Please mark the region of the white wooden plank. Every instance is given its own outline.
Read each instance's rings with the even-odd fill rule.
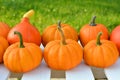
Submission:
[[[66,80],[95,80],[90,67],[84,64],[84,63],[83,61],[80,65],[75,68],[74,68],[70,70],[66,71]]]
[[[105,69],[105,73],[107,78],[109,79],[107,80],[120,80],[120,57],[117,62],[113,65],[110,67]]]
[[[31,71],[24,74],[23,75],[22,80],[50,80],[50,70],[45,63],[44,60],[43,60],[41,65],[37,68],[36,69]]]
[[[5,68],[3,64],[0,64],[0,80],[7,80],[10,74],[9,70]]]

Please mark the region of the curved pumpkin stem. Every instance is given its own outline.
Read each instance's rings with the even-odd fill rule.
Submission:
[[[24,14],[23,17],[24,19],[25,17],[29,18],[35,13],[34,10],[30,10]]]
[[[62,40],[62,44],[65,45],[67,44],[65,40],[65,37],[63,32],[61,28],[61,21],[58,21],[58,29],[61,35]]]
[[[16,31],[15,30],[14,34],[17,34],[20,40],[20,45],[19,46],[20,48],[24,48],[22,36],[20,32]]]
[[[96,45],[98,46],[102,44],[100,41],[100,37],[102,34],[102,32],[99,32],[97,36],[97,40]]]
[[[90,23],[90,26],[96,26],[95,19],[96,19],[96,15],[95,17],[94,15]]]

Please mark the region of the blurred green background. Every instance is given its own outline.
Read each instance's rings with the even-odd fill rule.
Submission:
[[[92,16],[96,15],[97,16],[96,21],[96,23],[100,23],[105,25],[108,29],[110,33],[111,32],[113,28],[120,24],[120,11],[119,7],[120,3],[120,0],[0,0],[0,21],[7,23],[11,27],[15,26],[15,25],[21,21],[21,19],[25,12],[29,11],[27,10],[33,9],[35,10],[35,14],[32,16],[30,20],[31,24],[32,24],[38,28],[41,33],[42,33],[45,28],[46,27],[50,25],[54,24],[58,22],[59,19],[60,21],[61,19],[62,23],[66,23],[72,26],[79,32],[80,28],[86,24],[89,24],[90,21]]]

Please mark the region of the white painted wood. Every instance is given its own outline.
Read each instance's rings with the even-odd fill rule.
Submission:
[[[66,80],[95,80],[90,67],[84,64],[84,62],[82,62],[82,63],[73,69],[66,71]]]
[[[0,80],[7,80],[10,74],[9,70],[5,68],[3,64],[0,64]]]
[[[120,57],[117,62],[113,65],[110,67],[105,69],[105,73],[107,78],[109,79],[107,80],[120,80]]]
[[[50,80],[50,76],[51,72],[50,74],[51,71],[47,66],[43,60],[42,63],[39,67],[34,70],[31,71],[24,74],[23,75],[22,80]]]

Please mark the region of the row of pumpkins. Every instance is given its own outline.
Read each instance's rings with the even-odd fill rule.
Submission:
[[[71,69],[75,67],[81,63],[82,59],[84,59],[85,63],[89,65],[89,66],[93,66],[103,68],[109,67],[115,63],[119,57],[120,47],[120,37],[119,35],[120,31],[120,27],[115,28],[110,36],[110,40],[108,40],[109,37],[107,28],[104,25],[95,23],[95,19],[96,17],[94,16],[90,24],[88,24],[84,26],[80,29],[79,37],[78,38],[78,34],[70,25],[61,23],[60,21],[56,24],[49,26],[44,30],[42,36],[41,36],[39,31],[29,22],[29,18],[34,14],[34,10],[29,10],[23,17],[21,22],[11,29],[8,25],[0,21],[0,63],[4,62],[4,64],[10,71],[15,72],[26,72],[32,70],[38,66],[39,66],[43,58],[49,67],[53,69],[60,70],[67,70]],[[44,48],[43,52],[40,47],[41,43],[43,44]],[[78,39],[79,39],[82,45],[82,46],[78,43]]]

